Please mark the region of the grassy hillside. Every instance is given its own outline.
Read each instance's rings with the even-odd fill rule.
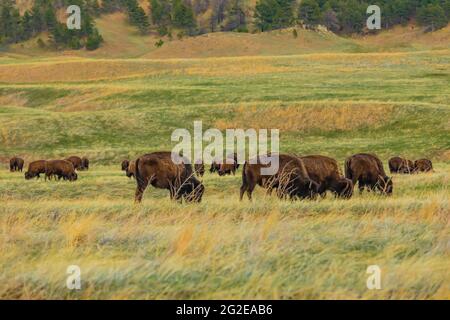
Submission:
[[[81,50],[60,52],[41,48],[37,45],[37,37],[48,42],[48,35],[44,34],[20,44],[10,46],[2,55],[20,55],[36,57],[57,57],[64,55],[92,58],[152,58],[156,59],[179,58],[194,58],[217,57],[292,55],[298,54],[313,53],[345,52],[349,53],[372,52],[388,52],[449,49],[450,39],[450,26],[432,33],[424,33],[423,29],[412,25],[405,27],[396,27],[376,35],[366,36],[342,37],[329,32],[323,31],[318,32],[297,28],[297,39],[292,35],[293,28],[254,34],[247,33],[221,32],[211,33],[194,37],[187,37],[182,39],[162,37],[164,43],[162,47],[158,48],[154,44],[162,38],[154,34],[143,36],[133,27],[128,24],[124,13],[116,13],[102,16],[96,20],[96,25],[105,41],[100,48],[94,51]]]
[[[258,35],[216,35],[172,42],[157,50],[150,41],[141,43],[138,35],[107,42],[103,48],[91,54],[77,52],[55,53],[16,48],[0,57],[0,264],[0,298],[370,298],[421,299],[450,297],[448,272],[450,148],[450,48],[439,40],[418,40],[396,51],[392,34],[378,35],[376,44],[363,39],[327,38],[335,36],[306,33],[298,37],[299,46],[291,48],[287,33]],[[208,174],[203,178],[206,189],[204,200],[200,205],[173,204],[164,190],[148,189],[140,206],[133,205],[134,181],[126,178],[118,165],[123,158],[133,158],[145,152],[171,148],[170,135],[175,128],[192,128],[194,120],[202,120],[205,128],[279,128],[281,132],[281,151],[302,154],[323,154],[335,157],[342,166],[345,157],[357,152],[371,151],[380,155],[385,164],[390,156],[401,155],[411,158],[430,157],[435,165],[435,173],[408,176],[394,175],[394,196],[387,198],[365,193],[347,201],[328,198],[314,201],[282,202],[257,190],[254,202],[238,202],[241,170],[235,177],[219,177]],[[87,155],[92,161],[92,170],[80,173],[77,182],[24,181],[23,174],[7,172],[7,161],[11,155],[23,156],[26,161],[64,157],[71,154]],[[75,263],[82,268],[82,290],[77,292],[65,289],[66,267]],[[378,264],[382,271],[382,290],[366,290],[367,266]],[[108,39],[121,38],[119,23],[104,33]],[[446,39],[446,34],[435,34],[436,39]],[[312,36],[312,47],[305,46]]]

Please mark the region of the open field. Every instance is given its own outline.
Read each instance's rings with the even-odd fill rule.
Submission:
[[[26,58],[13,54],[0,56],[0,292],[0,298],[331,298],[376,298],[409,299],[450,298],[450,235],[449,222],[450,138],[450,48],[444,44],[437,50],[368,53],[326,52],[304,54],[158,60],[141,57],[137,59],[60,56],[35,56]],[[206,191],[201,205],[171,203],[166,192],[149,188],[141,205],[133,205],[135,183],[120,172],[120,161],[152,151],[172,149],[170,135],[175,128],[193,128],[193,120],[203,120],[203,128],[280,128],[280,151],[301,154],[321,154],[335,157],[342,167],[345,157],[358,152],[372,151],[380,155],[386,167],[389,156],[400,155],[413,159],[428,157],[435,163],[435,173],[394,177],[394,195],[387,198],[370,194],[357,194],[350,200],[336,200],[331,197],[315,201],[283,202],[257,191],[253,202],[238,202],[241,169],[235,177],[204,176]],[[42,158],[61,158],[72,154],[85,155],[91,159],[92,170],[79,173],[79,180],[73,183],[63,182],[25,181],[22,173],[8,173],[6,162],[13,155],[23,156],[27,162]],[[82,291],[70,291],[65,286],[67,265],[78,264],[82,270]],[[382,290],[366,289],[367,267],[376,264],[382,269]]]

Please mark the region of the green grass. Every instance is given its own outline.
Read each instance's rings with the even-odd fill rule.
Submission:
[[[59,57],[40,60],[0,59],[0,159],[4,161],[0,176],[0,298],[359,298],[424,299],[449,297],[448,240],[450,150],[450,55],[447,49],[421,52],[365,54],[310,54],[306,55],[179,60],[76,59]],[[204,130],[211,127],[281,127],[280,151],[301,154],[322,154],[335,157],[342,168],[345,157],[355,153],[368,151],[378,153],[386,165],[389,156],[402,155],[412,159],[427,157],[433,159],[436,173],[394,177],[394,196],[387,198],[370,194],[356,195],[349,201],[328,198],[315,201],[283,202],[265,196],[261,190],[256,191],[254,202],[239,202],[240,170],[236,177],[204,176],[205,199],[199,206],[169,202],[167,192],[150,188],[142,205],[133,205],[135,183],[120,172],[120,161],[152,151],[172,149],[170,135],[175,128],[193,128],[193,120],[202,120]],[[25,181],[22,173],[8,173],[6,161],[13,155],[23,156],[26,161],[64,157],[72,154],[85,155],[91,159],[92,170],[79,173],[79,180],[73,183],[63,182]],[[82,267],[83,290],[76,292],[65,289],[66,269],[71,263]],[[382,269],[382,290],[369,291],[366,287],[366,267],[377,263]]]

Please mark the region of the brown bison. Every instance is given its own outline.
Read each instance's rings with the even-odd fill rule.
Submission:
[[[374,191],[378,189],[382,194],[392,195],[393,189],[393,183],[391,178],[386,175],[381,160],[376,155],[372,154],[360,153],[362,154],[356,154],[346,159],[345,164],[345,177],[353,181],[354,186],[358,181],[358,186],[361,193],[366,186],[369,191]]]
[[[238,166],[237,161],[232,158],[228,158],[224,160],[224,161],[219,167],[218,173],[220,176],[232,174],[235,175],[236,169],[237,171]]]
[[[279,198],[284,198],[289,197],[290,199],[299,198],[311,198],[318,193],[319,187],[317,183],[310,179],[303,162],[300,158],[284,154],[277,155],[268,155],[260,157],[251,161],[246,161],[243,168],[242,179],[242,185],[240,189],[240,200],[242,200],[244,193],[247,192],[247,196],[251,201],[253,189],[258,185],[266,189],[269,195],[273,189],[277,189],[277,194]],[[279,165],[277,173],[270,175],[263,175],[261,169],[270,167],[266,160],[278,156]]]
[[[318,155],[302,156],[301,158],[307,171],[310,179],[311,179],[319,184],[319,188],[318,192],[321,196],[325,196],[327,190],[333,192],[337,197],[350,198],[353,193],[353,185],[352,181],[342,176],[338,164],[336,160],[329,157]]]
[[[195,160],[194,168],[196,175],[200,177],[204,177],[203,176],[205,172],[205,167],[203,161],[199,160],[197,160],[196,162]]]
[[[213,173],[217,171],[217,173],[220,169],[220,161],[216,160],[212,160],[214,161],[211,163],[210,170],[209,168],[210,173]]]
[[[400,157],[394,157],[389,159],[388,164],[390,172],[391,173],[399,173],[408,174],[413,173],[414,169],[414,163],[410,160],[405,159]]]
[[[52,176],[56,176],[59,181],[62,177],[64,180],[76,181],[78,177],[75,170],[73,163],[69,161],[65,160],[50,160],[46,161],[45,168],[45,179],[51,180]]]
[[[38,179],[40,178],[40,174],[45,174],[46,162],[45,160],[37,160],[39,161],[34,161],[30,163],[29,163],[27,172],[25,172],[25,179],[28,180],[29,180],[35,177]]]
[[[90,162],[88,158],[87,157],[83,157],[82,160],[81,166],[82,170],[89,170]]]
[[[135,163],[136,163],[135,161],[131,161],[128,166],[129,167],[125,170],[127,178],[135,177],[136,175]]]
[[[216,172],[220,173],[218,174],[220,175],[229,174],[233,172],[234,175],[234,172],[238,169],[240,165],[238,161],[238,157],[237,153],[232,153],[228,155],[227,155],[225,159],[219,159],[213,160],[212,165],[211,163],[210,171],[211,173]],[[222,164],[224,164],[224,170],[222,170],[222,174],[220,172]]]
[[[414,162],[414,166],[415,172],[426,172],[433,171],[433,166],[431,160],[427,159],[419,159]]]
[[[135,202],[141,202],[143,194],[149,184],[156,188],[164,189],[168,189],[170,193],[170,198],[180,201],[184,198],[188,202],[200,202],[204,191],[204,186],[195,176],[191,165],[188,159],[178,156],[179,164],[173,162],[171,156],[171,152],[155,152],[139,157],[136,161],[136,175],[137,187],[135,197]]]
[[[10,159],[10,170],[11,172],[18,171],[22,172],[24,164],[24,160],[22,158],[16,157],[14,157]]]
[[[83,162],[81,158],[77,156],[72,156],[65,159],[64,160],[71,162],[73,165],[75,170],[82,170],[83,168],[82,162],[83,164]]]

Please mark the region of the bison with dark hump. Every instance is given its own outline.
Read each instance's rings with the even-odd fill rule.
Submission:
[[[10,159],[10,170],[11,172],[18,171],[22,172],[24,164],[24,160],[22,158],[16,157],[14,157]]]
[[[82,165],[82,170],[89,170],[90,162],[88,158],[86,157],[84,157],[80,160],[82,160],[81,167]]]
[[[302,159],[309,176],[313,180],[319,184],[319,188],[318,192],[321,196],[325,196],[327,190],[333,192],[337,197],[346,198],[350,198],[353,193],[353,184],[351,180],[346,178],[341,175],[337,161],[329,157],[318,155],[301,156],[300,158]]]
[[[65,180],[76,181],[78,177],[75,170],[73,163],[69,161],[65,160],[50,160],[46,161],[45,168],[45,178],[51,179],[55,175],[59,181],[62,177]]]
[[[135,197],[135,202],[141,202],[145,190],[149,184],[156,188],[165,189],[169,190],[170,194],[170,198],[181,202],[184,197],[186,202],[200,202],[205,189],[202,183],[195,177],[192,166],[187,158],[180,156],[176,156],[179,163],[172,162],[171,152],[161,151],[163,152],[155,152],[144,155],[140,157],[136,160],[136,175],[137,187]]]
[[[414,166],[415,172],[428,172],[433,171],[433,166],[431,160],[427,159],[419,159],[414,162]]]
[[[345,164],[345,176],[352,181],[355,186],[358,181],[358,187],[361,193],[367,186],[368,191],[374,191],[379,190],[382,194],[391,195],[393,191],[393,183],[391,178],[386,175],[381,161],[375,154],[359,153],[361,154],[356,154],[346,159]]]
[[[391,173],[398,173],[409,174],[414,172],[414,163],[410,160],[396,156],[389,159],[388,164],[390,172]]]
[[[25,179],[28,180],[29,180],[35,177],[38,179],[40,178],[40,174],[45,174],[46,162],[45,160],[39,160],[29,163],[28,168],[28,169],[25,173]]]
[[[83,163],[81,158],[77,156],[72,156],[65,159],[64,160],[71,162],[73,165],[75,170],[82,170],[82,163]]]
[[[312,198],[319,192],[319,185],[310,178],[302,160],[294,156],[282,154],[263,155],[245,162],[242,175],[242,185],[240,189],[240,200],[242,200],[244,193],[247,192],[247,196],[251,201],[253,189],[258,185],[266,189],[269,195],[273,189],[277,189],[277,194],[279,198],[284,198],[289,197],[290,199],[301,198]],[[275,174],[269,175],[263,174],[262,169],[270,167],[274,163],[270,163],[269,160],[275,161],[275,157],[278,157],[278,169]]]

